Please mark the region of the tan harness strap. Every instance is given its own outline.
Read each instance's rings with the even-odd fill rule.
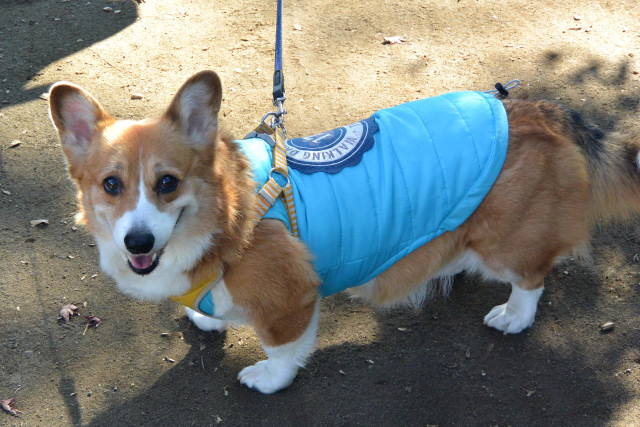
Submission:
[[[267,125],[263,121],[254,132],[271,135],[275,141],[273,149],[273,166],[269,174],[269,179],[258,193],[255,223],[257,224],[264,216],[269,209],[274,205],[278,197],[282,197],[289,219],[292,234],[297,237],[298,233],[297,217],[295,207],[293,195],[293,189],[288,174],[284,131],[277,125],[275,129]],[[280,182],[284,181],[283,186],[275,178],[280,175]]]

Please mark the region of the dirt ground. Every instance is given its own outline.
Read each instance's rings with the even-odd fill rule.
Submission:
[[[264,357],[252,330],[243,328],[223,334],[198,332],[175,303],[149,304],[125,298],[100,270],[91,236],[73,224],[74,189],[66,174],[59,142],[47,116],[47,102],[39,97],[57,80],[68,80],[88,88],[116,117],[137,119],[162,112],[181,83],[197,70],[216,69],[224,84],[223,127],[242,138],[270,108],[275,16],[275,1],[148,0],[140,4],[132,0],[2,0],[0,12],[0,399],[16,398],[17,417],[0,412],[0,425],[20,426],[221,425],[418,425],[640,425],[640,221],[595,231],[592,267],[568,259],[549,275],[534,327],[517,336],[505,336],[482,325],[483,314],[508,298],[509,288],[470,276],[457,277],[451,297],[434,300],[419,311],[377,312],[340,294],[323,301],[317,350],[289,389],[269,397],[249,390],[236,381],[238,370]],[[400,1],[302,0],[285,2],[284,59],[288,113],[285,123],[290,136],[310,135],[367,117],[377,109],[453,90],[484,90],[517,77],[523,82],[513,93],[556,99],[580,111],[607,130],[635,125],[640,103],[640,3],[635,1],[411,0]],[[101,317],[101,326],[86,330],[82,315],[66,325],[57,320],[61,306],[79,302],[81,314]],[[403,44],[382,44],[386,36],[404,36]],[[32,227],[30,220],[49,219],[49,226]],[[600,331],[604,322],[615,322],[611,332]]]

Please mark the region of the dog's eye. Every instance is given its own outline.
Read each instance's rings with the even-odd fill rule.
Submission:
[[[106,192],[111,195],[118,195],[121,191],[122,187],[121,182],[118,178],[113,176],[109,176],[103,180],[103,187]]]
[[[175,191],[178,185],[179,181],[175,176],[170,175],[166,175],[161,177],[157,184],[158,192],[166,194]]]

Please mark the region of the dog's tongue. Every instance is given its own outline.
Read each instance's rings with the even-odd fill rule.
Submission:
[[[140,270],[144,270],[150,267],[153,262],[153,256],[151,255],[142,255],[140,256],[135,256],[131,257],[131,261],[134,267]]]

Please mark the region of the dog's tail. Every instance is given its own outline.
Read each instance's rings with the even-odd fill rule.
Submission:
[[[589,218],[592,223],[597,224],[604,220],[617,219],[625,220],[636,214],[640,214],[640,133],[633,134],[613,133],[606,135],[598,128],[587,122],[576,112],[569,110],[565,110],[565,123],[569,124],[575,142],[582,150],[585,156],[587,164],[587,170],[590,178],[591,190],[589,209]]]

